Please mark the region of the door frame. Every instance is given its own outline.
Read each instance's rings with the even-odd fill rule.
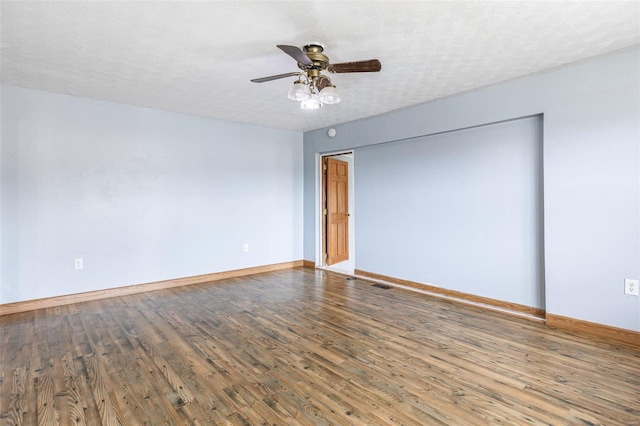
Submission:
[[[316,267],[322,268],[333,269],[340,272],[353,273],[355,269],[355,203],[354,170],[354,160],[355,154],[353,150],[339,150],[341,151],[316,153],[316,239]],[[324,228],[324,217],[323,213],[324,205],[323,166],[324,159],[328,157],[342,157],[340,159],[349,163],[348,180],[348,207],[350,215],[349,218],[349,260],[328,267],[324,258],[325,249],[324,245],[326,232]]]

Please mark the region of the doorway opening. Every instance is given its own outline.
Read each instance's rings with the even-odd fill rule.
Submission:
[[[354,174],[353,159],[353,151],[320,155],[320,217],[319,254],[317,266],[345,273],[353,274],[355,267],[354,211],[354,191],[353,178]]]

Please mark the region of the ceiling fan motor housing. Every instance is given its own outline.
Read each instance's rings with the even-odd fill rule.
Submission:
[[[326,70],[329,64],[329,58],[322,53],[325,49],[321,46],[316,44],[311,44],[303,47],[303,50],[306,55],[312,62],[312,64],[305,64],[298,62],[298,66],[299,68],[308,72],[309,77],[317,77],[320,70]]]

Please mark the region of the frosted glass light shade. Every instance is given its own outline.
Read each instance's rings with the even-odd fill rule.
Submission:
[[[307,110],[312,110],[319,109],[322,105],[317,95],[313,94],[310,98],[301,102],[301,108]]]
[[[319,100],[324,104],[335,104],[339,103],[341,99],[337,90],[335,86],[327,86],[321,90],[319,94]]]
[[[303,101],[308,100],[311,96],[308,85],[303,82],[298,80],[298,81],[294,82],[289,90],[288,94],[288,98],[295,101]]]

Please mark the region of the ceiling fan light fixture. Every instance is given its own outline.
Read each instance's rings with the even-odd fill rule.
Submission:
[[[308,110],[312,110],[319,109],[322,105],[321,101],[319,99],[318,95],[314,94],[312,94],[310,98],[301,102],[300,107],[301,105],[301,109]]]
[[[340,102],[341,98],[336,88],[328,77],[321,72],[325,71],[333,74],[338,73],[379,72],[381,68],[381,62],[377,59],[364,60],[338,63],[330,63],[329,59],[324,53],[324,47],[318,43],[312,43],[301,48],[289,45],[277,45],[277,47],[296,61],[300,72],[293,72],[252,79],[251,82],[261,83],[297,75],[297,79],[290,88],[288,92],[288,98],[295,101],[301,102],[301,108],[305,110],[313,110],[321,108],[325,104],[336,104]]]
[[[328,85],[321,90],[319,94],[319,99],[321,103],[326,104],[338,104],[341,100],[338,91],[336,87],[332,85]]]
[[[288,98],[295,101],[303,101],[307,100],[311,98],[311,94],[309,88],[309,86],[302,81],[297,79],[290,88],[288,94]]]

